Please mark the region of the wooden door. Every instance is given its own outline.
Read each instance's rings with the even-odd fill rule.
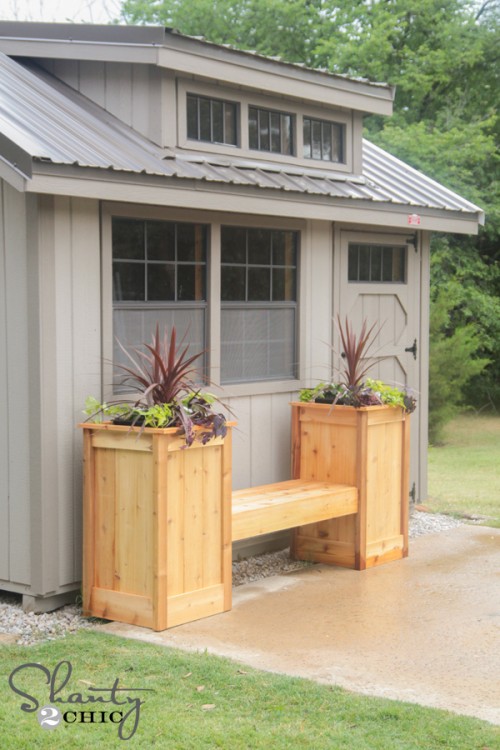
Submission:
[[[419,311],[420,289],[420,254],[411,233],[399,234],[371,232],[341,232],[340,265],[339,303],[336,307],[343,320],[347,316],[358,332],[364,318],[370,324],[377,322],[381,327],[371,353],[380,359],[370,371],[370,375],[400,387],[409,387],[419,393],[420,388],[419,375],[420,318]],[[411,442],[411,467],[410,488],[415,484],[416,497],[418,497],[419,455],[419,418],[416,412],[412,417]],[[335,351],[338,352],[338,335],[336,335]]]

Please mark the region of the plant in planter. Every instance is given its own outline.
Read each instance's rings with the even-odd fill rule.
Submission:
[[[376,329],[375,323],[368,330],[367,321],[363,321],[359,337],[355,333],[346,317],[344,326],[338,316],[337,323],[343,348],[342,357],[344,365],[340,373],[340,381],[333,383],[321,383],[311,389],[302,389],[299,394],[299,400],[306,403],[310,402],[359,407],[364,406],[389,405],[403,408],[408,414],[416,409],[416,398],[408,389],[403,390],[374,379],[367,377],[369,370],[380,358],[371,356],[370,352],[380,328]]]
[[[160,338],[158,326],[151,344],[127,354],[130,363],[121,367],[124,377],[120,384],[140,390],[140,395],[133,403],[119,402],[103,405],[91,399],[87,405],[93,420],[82,424],[84,436],[84,551],[82,597],[84,614],[150,627],[159,630],[231,609],[231,426],[215,408],[215,399],[197,390],[192,380],[193,364],[200,355],[187,356],[187,347],[177,347],[175,329]]]
[[[194,362],[202,356],[203,352],[187,357],[188,347],[177,346],[176,330],[173,326],[169,340],[166,329],[161,339],[158,324],[151,344],[145,344],[143,349],[135,348],[130,352],[118,341],[119,346],[130,362],[130,366],[116,364],[117,368],[123,372],[123,377],[118,385],[141,393],[134,403],[119,401],[103,405],[91,396],[86,400],[86,412],[89,420],[99,421],[104,417],[110,417],[113,424],[157,428],[179,427],[185,436],[187,446],[192,445],[195,439],[205,444],[213,437],[224,437],[226,433],[226,417],[214,411],[215,397],[198,389],[192,378],[195,370]]]
[[[292,457],[294,478],[313,479],[356,486],[358,490],[358,514],[302,527],[293,532],[292,553],[298,558],[362,569],[406,556],[408,552],[409,467],[409,416],[416,406],[416,400],[412,393],[366,377],[370,367],[381,358],[369,356],[379,329],[364,322],[358,337],[347,319],[344,325],[337,319],[343,351],[343,366],[338,382],[326,383],[300,391],[300,401],[292,404]]]

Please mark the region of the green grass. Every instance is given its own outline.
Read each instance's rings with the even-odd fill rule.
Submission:
[[[445,429],[443,445],[429,447],[429,499],[428,504],[432,510],[445,513],[461,515],[477,515],[486,517],[491,525],[500,525],[500,417],[464,415],[452,421]]]
[[[94,632],[82,631],[65,639],[30,647],[1,646],[0,738],[2,746],[9,750],[80,749],[125,747],[172,750],[279,750],[283,748],[310,750],[492,750],[500,748],[500,733],[498,728],[481,721],[411,704],[355,695],[339,688],[319,685],[310,681],[254,671],[231,661],[206,654],[188,654],[171,649]],[[15,667],[28,662],[38,662],[51,670],[63,659],[72,661],[73,675],[58,695],[66,699],[70,693],[81,692],[85,699],[91,685],[110,688],[118,677],[120,687],[150,688],[155,691],[141,694],[144,701],[137,731],[126,745],[117,736],[117,726],[110,724],[61,724],[50,732],[39,727],[35,714],[19,710],[23,699],[9,688],[8,676]],[[48,688],[40,671],[31,668],[18,674],[18,687],[37,698],[42,706],[48,703]],[[79,705],[65,705],[62,710],[79,709]]]

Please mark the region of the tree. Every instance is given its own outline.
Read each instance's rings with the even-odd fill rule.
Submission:
[[[499,162],[500,120],[497,109],[500,90],[499,44],[500,6],[495,0],[296,0],[124,0],[123,17],[130,22],[153,22],[175,27],[185,34],[201,35],[214,42],[233,45],[336,72],[386,81],[397,86],[393,118],[370,117],[365,123],[369,139],[485,209],[488,223],[477,238],[455,236],[433,240],[432,304],[438,304],[437,287],[461,288],[464,298],[454,300],[446,328],[448,337],[465,327],[490,365],[477,371],[463,391],[476,405],[495,404],[500,409],[500,335],[490,312],[498,310],[500,290],[500,197]],[[433,327],[430,337],[439,335]]]

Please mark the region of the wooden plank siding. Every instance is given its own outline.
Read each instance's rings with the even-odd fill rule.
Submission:
[[[96,103],[134,129],[159,145],[175,145],[176,127],[172,128],[175,123],[175,88],[171,74],[154,66],[117,62],[108,62],[88,60],[77,61],[59,60],[40,60],[39,63],[49,72]],[[164,117],[174,138],[170,143],[164,142],[165,126]]]
[[[28,337],[29,332],[28,313],[28,248],[27,225],[28,201],[24,195],[19,193],[2,181],[0,185],[0,394],[0,515],[0,581],[11,581],[19,587],[30,583],[31,554],[29,541],[30,509],[30,459],[28,423],[30,415]]]

